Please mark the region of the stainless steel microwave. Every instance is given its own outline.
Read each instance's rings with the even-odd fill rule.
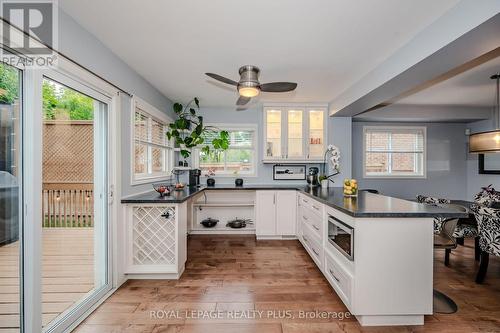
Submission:
[[[328,220],[328,241],[340,252],[350,260],[353,261],[354,259],[354,228],[341,221],[333,216],[329,215]]]

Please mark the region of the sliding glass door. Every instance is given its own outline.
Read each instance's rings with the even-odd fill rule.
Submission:
[[[22,141],[21,129],[22,91],[22,71],[6,64],[0,63],[0,331],[19,332],[21,327],[22,271],[22,216],[21,212],[22,190],[22,174],[21,153]]]
[[[108,112],[109,99],[79,82],[57,73],[52,73],[42,78],[42,146],[42,164],[41,175],[42,179],[41,206],[41,275],[42,325],[50,330],[61,331],[87,310],[110,289],[110,281],[108,259],[108,156],[107,152]]]

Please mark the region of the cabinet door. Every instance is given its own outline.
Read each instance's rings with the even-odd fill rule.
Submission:
[[[269,236],[276,235],[276,211],[275,206],[276,200],[275,191],[256,191],[256,235],[267,235]]]
[[[276,191],[276,215],[277,235],[296,235],[296,210],[297,208],[296,191]]]
[[[307,159],[322,159],[326,148],[325,145],[325,115],[326,109],[322,108],[308,108],[307,112],[308,118],[307,142],[308,150]]]
[[[266,107],[264,110],[264,118],[265,130],[264,137],[265,135],[264,148],[264,159],[272,159],[270,160],[280,159],[284,158],[283,142],[283,112],[281,108]]]
[[[306,158],[305,149],[305,126],[304,118],[305,110],[302,108],[293,107],[295,108],[288,108],[286,111],[286,127],[285,131],[286,143],[285,158],[293,160],[302,159]]]

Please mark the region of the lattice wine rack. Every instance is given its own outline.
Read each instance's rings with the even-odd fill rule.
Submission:
[[[171,265],[175,264],[176,254],[176,218],[175,209],[167,207],[143,206],[145,207],[133,207],[133,213],[132,236],[132,261],[133,265]]]

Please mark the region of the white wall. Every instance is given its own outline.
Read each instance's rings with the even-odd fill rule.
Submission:
[[[60,9],[59,16],[59,50],[74,61],[84,66],[128,92],[139,97],[160,110],[172,116],[172,102],[168,99],[111,51],[95,37],[82,27],[68,15]],[[122,156],[122,197],[152,189],[150,185],[131,186],[130,179],[131,170],[130,161],[133,152],[130,142],[131,135],[130,128],[131,111],[130,106],[130,97],[120,94],[121,107],[119,111],[121,124]]]
[[[419,194],[455,199],[463,199],[467,198],[466,163],[466,146],[465,125],[454,123],[394,123],[354,122],[352,131],[353,167],[353,177],[358,179],[359,187],[376,189],[386,195],[408,199],[413,199]],[[427,130],[427,179],[363,179],[363,129],[364,125],[381,125],[396,126],[400,125],[417,126],[425,126]]]
[[[478,154],[467,154],[466,169],[467,167],[467,199],[473,200],[475,194],[479,192],[481,188],[490,184],[493,184],[493,186],[496,190],[500,190],[500,175],[482,175],[478,173]],[[467,124],[466,127],[470,129],[472,134],[473,133],[490,130],[494,129],[494,124],[492,120],[486,120]]]

